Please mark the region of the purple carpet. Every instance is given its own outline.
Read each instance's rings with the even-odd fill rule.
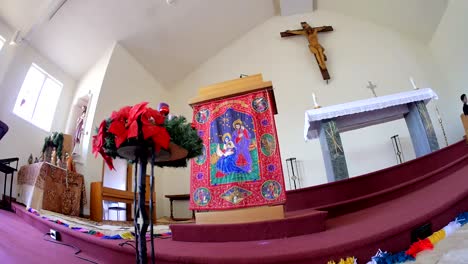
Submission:
[[[45,232],[42,232],[30,225],[25,223],[23,219],[13,213],[2,210],[0,210],[0,219],[1,223],[0,228],[0,263],[4,264],[11,263],[46,263],[50,264],[61,263],[84,263],[84,261],[75,257],[74,258],[75,249],[68,247],[48,242],[43,239]],[[85,254],[79,254],[79,256],[86,257],[90,257]]]
[[[278,239],[230,242],[184,242],[168,239],[155,241],[156,249],[157,263],[318,263],[323,264],[332,259],[336,260],[349,256],[357,257],[359,263],[366,263],[378,249],[394,252],[405,250],[411,243],[410,232],[423,224],[431,223],[433,232],[440,229],[453,219],[457,214],[468,210],[468,147],[464,142],[460,142],[426,156],[388,169],[338,182],[289,192],[286,206],[288,214],[294,214],[304,210],[320,210],[328,213],[328,217],[325,221],[326,230],[321,232]],[[17,214],[0,211],[0,232],[2,236],[0,244],[0,263],[45,263],[73,263],[87,263],[73,257],[74,250],[42,241],[42,234],[48,231],[51,225],[63,233],[63,241],[77,246],[83,250],[82,254],[99,263],[134,263],[133,248],[118,246],[122,241],[109,241],[72,231],[64,227],[43,220],[27,212],[16,204]],[[225,232],[209,233],[190,233],[185,235],[235,237],[242,231],[226,224]],[[258,237],[264,236],[264,230],[259,228]],[[294,229],[295,225],[286,228]]]

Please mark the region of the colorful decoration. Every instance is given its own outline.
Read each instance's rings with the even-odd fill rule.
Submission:
[[[139,138],[144,140],[143,145],[146,145],[158,153],[161,149],[168,149],[170,141],[188,150],[189,153],[185,160],[174,163],[165,163],[164,166],[173,166],[175,167],[186,166],[186,160],[197,156],[201,154],[202,142],[197,133],[184,117],[174,117],[169,120],[165,117],[169,112],[169,106],[164,103],[159,104],[162,113],[149,107],[147,102],[143,102],[132,107],[128,106],[122,108],[118,111],[114,111],[110,118],[102,121],[97,131],[97,135],[93,136],[93,152],[95,155],[100,154],[104,159],[109,168],[113,170],[113,164],[112,160],[118,156],[117,149],[122,146],[135,144]],[[140,123],[142,136],[138,137],[138,129]],[[141,145],[141,141],[137,144]]]
[[[277,139],[275,123],[269,95],[267,91],[259,91],[226,99],[220,99],[202,103],[193,106],[194,114],[194,126],[204,143],[202,154],[192,161],[191,172],[191,190],[192,196],[190,209],[194,210],[198,209],[202,210],[225,209],[285,203],[284,184],[280,154]]]
[[[259,98],[255,98],[252,102],[252,108],[256,111],[260,113],[261,113],[267,110],[268,108],[268,102],[266,98],[264,97],[257,97]]]
[[[270,156],[273,155],[276,149],[276,141],[273,135],[269,134],[263,134],[261,137],[261,149],[262,153],[266,156]]]
[[[379,250],[377,253],[368,264],[376,264],[385,263],[383,264],[392,263],[402,263],[408,261],[413,261],[416,259],[415,258],[409,255],[404,252],[400,252],[396,254],[390,254],[390,253]]]
[[[209,203],[211,199],[211,195],[210,191],[206,188],[205,188],[201,187],[203,188],[198,188],[196,191],[195,189],[193,201],[199,206],[205,206]]]
[[[406,254],[411,256],[414,258],[415,258],[417,254],[425,250],[432,250],[434,246],[428,238],[421,240],[412,244],[409,249],[405,252]]]
[[[270,200],[275,200],[280,196],[282,192],[281,186],[277,181],[267,180],[269,181],[265,181],[262,185],[262,195],[265,199]]]
[[[39,212],[36,210],[32,208],[28,208],[27,211],[47,221],[55,223],[64,226],[73,230],[79,232],[95,236],[96,237],[103,239],[117,240],[121,239],[130,240],[135,240],[134,233],[126,231],[112,236],[108,236],[98,231],[86,229],[87,228],[78,227],[74,227],[66,223],[59,220],[54,220],[49,218],[45,216],[41,216]],[[172,236],[172,232],[165,232],[167,233],[157,234],[153,234],[154,237],[158,237],[167,238]],[[150,233],[145,236],[150,237]]]
[[[222,198],[227,201],[233,204],[236,204],[240,202],[252,194],[252,192],[237,186],[235,186],[229,189],[221,195]]]
[[[393,264],[402,263],[408,261],[412,261],[416,260],[416,256],[421,252],[427,250],[432,250],[436,244],[446,237],[447,237],[454,233],[455,231],[468,222],[468,213],[466,212],[457,216],[457,218],[439,231],[435,232],[427,238],[416,242],[411,245],[408,250],[400,252],[393,254],[379,250],[376,254],[367,264]]]
[[[327,264],[357,264],[356,259],[353,257],[349,257],[345,259],[342,259],[337,263],[334,261],[329,261]]]
[[[423,251],[428,250],[432,250],[436,244],[446,237],[452,235],[453,233],[464,225],[468,223],[468,212],[465,212],[458,215],[455,220],[451,222],[439,231],[435,232],[427,238],[416,242],[411,245],[408,250],[392,254],[388,252],[379,249],[375,255],[371,259],[367,264],[393,264],[404,263],[408,261],[415,261],[418,254]],[[337,263],[333,261],[330,261],[326,264],[356,264],[357,260],[353,257],[350,257],[344,260],[342,259]]]
[[[158,106],[158,110],[163,116],[167,116],[170,112],[169,105],[167,103],[161,102]]]
[[[195,120],[200,124],[204,124],[208,119],[210,114],[209,110],[205,109],[200,109],[195,115]]]

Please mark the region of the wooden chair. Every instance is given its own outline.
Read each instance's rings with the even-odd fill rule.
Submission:
[[[103,219],[103,201],[109,201],[125,203],[126,205],[126,212],[127,220],[132,219],[132,207],[134,199],[134,195],[132,181],[132,166],[128,165],[127,169],[126,178],[126,186],[125,190],[121,190],[107,187],[103,186],[105,171],[103,166],[103,181],[99,182],[91,182],[91,193],[90,197],[91,201],[90,208],[90,219],[94,221],[101,222]],[[150,177],[148,174],[146,177],[146,189],[148,190],[146,193],[146,201],[147,211],[149,214],[150,182]],[[155,193],[153,193],[153,222],[156,222],[156,208]]]
[[[465,132],[465,139],[468,144],[468,116],[467,116],[463,114],[460,115],[460,116]]]

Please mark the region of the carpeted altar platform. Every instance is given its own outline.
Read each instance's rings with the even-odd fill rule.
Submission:
[[[289,192],[286,208],[288,214],[300,212],[299,210],[311,210],[327,212],[328,216],[324,219],[325,231],[285,238],[230,242],[186,242],[169,239],[155,240],[157,263],[327,263],[328,260],[354,256],[358,258],[359,263],[366,263],[379,248],[395,252],[405,250],[411,243],[411,232],[425,223],[432,223],[432,231],[436,231],[446,225],[460,212],[468,211],[468,147],[465,142],[460,142],[431,154],[395,167],[342,181]],[[15,237],[11,244],[15,243],[18,247],[10,251],[18,254],[24,251],[23,257],[29,259],[34,263],[34,254],[45,258],[47,253],[36,252],[42,241],[41,235],[49,231],[51,225],[61,232],[64,242],[73,244],[83,250],[83,254],[100,263],[134,263],[134,252],[132,246],[119,246],[124,240],[105,240],[76,232],[37,217],[23,210],[16,210],[16,215],[6,212],[1,212],[0,217],[2,223],[0,234]],[[229,232],[222,232],[223,228],[228,231],[233,226],[225,225],[216,225],[217,232],[210,233],[210,227],[198,224],[199,229],[204,229],[204,236],[215,240],[217,236],[229,237]],[[193,240],[199,240],[200,233],[193,232],[185,235]],[[73,251],[66,248],[48,254],[66,255],[65,250]],[[21,231],[14,230],[26,230],[35,236],[29,237]],[[58,258],[48,258],[48,263],[54,263]],[[259,237],[264,236],[264,229],[259,229]],[[0,244],[1,248],[7,247],[5,239]],[[1,258],[9,252],[0,251]],[[293,229],[298,226],[291,225],[285,229]],[[242,230],[238,230],[237,236],[242,236]],[[25,222],[36,228],[32,229]]]
[[[74,263],[72,264],[84,263],[83,261],[73,256],[75,249],[43,241],[44,233],[35,228],[36,225],[26,223],[22,218],[14,213],[2,210],[0,210],[0,222],[1,220],[0,233],[1,237],[0,242],[0,262],[5,264],[16,263]],[[83,256],[87,256],[85,253]]]

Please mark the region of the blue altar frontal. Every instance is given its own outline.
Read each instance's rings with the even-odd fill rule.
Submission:
[[[304,135],[306,140],[310,140],[319,138],[321,145],[322,153],[329,182],[348,178],[349,177],[343,145],[341,140],[340,133],[369,126],[404,118],[407,124],[416,156],[419,157],[427,154],[439,149],[438,142],[426,105],[431,99],[438,99],[437,94],[429,88],[415,90],[383,96],[336,105],[308,110],[305,114],[305,126]]]

